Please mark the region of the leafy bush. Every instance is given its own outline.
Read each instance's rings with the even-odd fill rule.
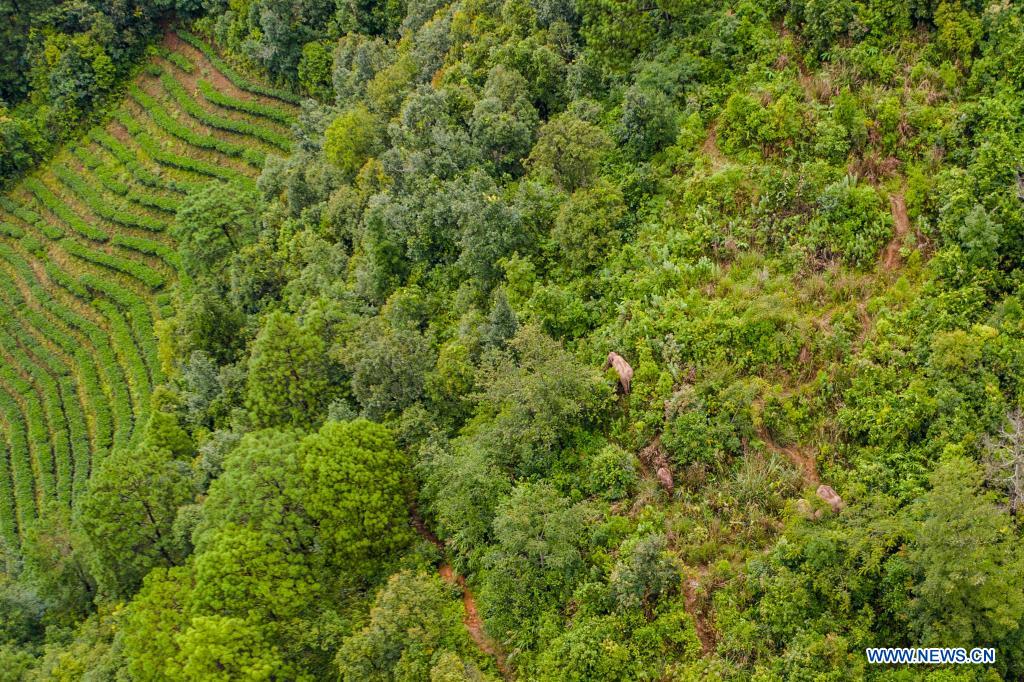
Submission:
[[[289,92],[280,89],[270,88],[244,77],[229,66],[214,52],[213,48],[192,33],[180,29],[176,32],[184,41],[202,52],[213,65],[219,71],[239,89],[256,94],[266,96],[296,105],[301,102],[301,98]]]
[[[869,186],[858,184],[856,180],[848,177],[828,186],[818,200],[818,212],[810,228],[821,246],[835,253],[850,263],[863,266],[874,261],[881,248],[892,233],[892,219],[878,194]]]
[[[215,105],[253,115],[271,119],[281,124],[290,126],[295,123],[295,115],[273,106],[254,101],[240,99],[229,96],[217,90],[208,82],[204,80],[198,80],[199,91],[204,99]]]

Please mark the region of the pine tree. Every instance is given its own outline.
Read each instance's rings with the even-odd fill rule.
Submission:
[[[277,311],[269,315],[254,343],[249,362],[246,401],[258,426],[267,427],[286,425],[308,428],[317,422],[330,400],[330,392],[324,343],[319,337],[303,329],[291,315]]]

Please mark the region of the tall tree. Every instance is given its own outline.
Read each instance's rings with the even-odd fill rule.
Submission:
[[[912,624],[919,634],[919,641],[926,645],[967,646],[980,642],[997,643],[1020,629],[1024,615],[1024,565],[1013,525],[1005,513],[994,505],[991,493],[982,492],[982,470],[976,463],[963,459],[951,459],[939,465],[930,478],[931,489],[907,511],[918,524],[906,557],[916,570],[917,578],[913,588]]]
[[[333,564],[358,576],[373,570],[377,563],[408,543],[410,535],[403,477],[408,465],[404,454],[396,448],[391,433],[384,426],[362,419],[349,422],[328,422],[318,432],[307,437],[301,442],[300,453],[305,483],[305,507],[316,522],[329,559]]]
[[[102,592],[115,597],[127,596],[136,590],[146,573],[156,566],[171,566],[183,560],[183,550],[171,530],[179,507],[191,501],[193,493],[187,464],[174,459],[170,451],[146,445],[137,448],[115,451],[104,459],[92,476],[85,494],[78,505],[76,519],[88,542],[88,554]]]
[[[253,236],[257,212],[257,195],[250,189],[234,183],[211,182],[203,185],[185,198],[179,207],[171,231],[184,258],[185,265],[191,274],[196,275],[218,271],[225,263],[228,257],[235,252]]]
[[[308,428],[321,419],[331,399],[331,394],[325,345],[320,337],[301,326],[294,317],[279,310],[269,314],[253,344],[248,366],[246,401],[257,425],[262,427],[289,426]]]

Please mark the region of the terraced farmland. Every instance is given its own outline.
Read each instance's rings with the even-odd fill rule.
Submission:
[[[128,89],[128,95],[108,124],[96,128],[0,199],[0,540],[15,548],[26,525],[53,503],[68,506],[87,482],[91,469],[113,448],[131,446],[146,421],[152,388],[163,380],[153,323],[171,313],[171,287],[189,285],[168,231],[181,198],[197,185],[228,180],[253,184],[268,154],[287,155],[290,145],[289,126],[297,112],[295,97],[239,76],[197,37],[169,35],[160,53]]]

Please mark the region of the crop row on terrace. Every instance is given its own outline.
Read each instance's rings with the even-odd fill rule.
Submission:
[[[167,52],[129,87],[128,96],[106,125],[94,129],[0,199],[0,543],[16,546],[26,527],[52,502],[67,506],[86,488],[91,469],[113,448],[132,446],[147,418],[152,388],[164,380],[154,333],[154,321],[173,313],[172,286],[189,281],[168,231],[178,205],[188,193],[210,182],[253,183],[268,153],[286,153],[291,143],[285,131],[295,117],[294,98],[231,72],[208,45],[191,36],[190,46]],[[234,82],[232,92],[218,92],[210,82]]]

